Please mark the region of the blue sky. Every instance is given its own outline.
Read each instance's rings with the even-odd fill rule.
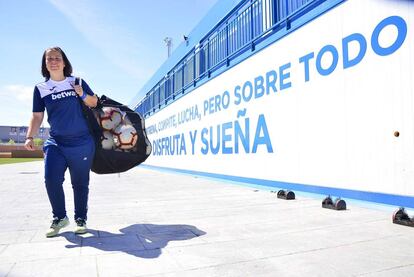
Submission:
[[[176,48],[182,41],[182,35],[189,33],[214,5],[219,0],[153,0],[149,1],[135,0],[71,0],[0,0],[0,32],[1,36],[0,51],[0,101],[1,107],[0,125],[27,125],[31,115],[32,96],[34,85],[44,80],[40,73],[41,59],[44,49],[53,46],[60,46],[66,53],[74,69],[74,75],[83,77],[98,96],[103,94],[128,105],[141,88],[167,58],[167,49],[163,41],[166,36],[173,37],[173,47]]]

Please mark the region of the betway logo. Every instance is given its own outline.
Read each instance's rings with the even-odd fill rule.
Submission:
[[[76,92],[74,90],[71,90],[67,91],[63,91],[59,93],[50,95],[52,96],[52,100],[60,99],[63,98],[72,96],[76,96]]]

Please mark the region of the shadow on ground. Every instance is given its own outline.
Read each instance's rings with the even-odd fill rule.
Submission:
[[[88,233],[83,235],[77,235],[72,232],[64,232],[59,234],[73,244],[66,245],[66,248],[71,248],[82,247],[82,252],[89,251],[89,248],[94,248],[98,250],[109,252],[122,252],[142,258],[158,258],[162,253],[162,249],[167,246],[169,242],[188,240],[207,234],[193,225],[167,225],[145,224],[135,224],[124,228],[120,229],[120,233],[113,233],[101,230],[88,229]]]

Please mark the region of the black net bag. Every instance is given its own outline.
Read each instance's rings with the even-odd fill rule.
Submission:
[[[82,108],[90,129],[94,137],[96,146],[95,154],[91,170],[98,174],[107,174],[124,172],[144,162],[151,154],[152,148],[146,134],[144,120],[140,114],[132,110],[127,106],[115,101],[103,95],[99,99],[97,107],[92,109],[88,108],[82,101]]]

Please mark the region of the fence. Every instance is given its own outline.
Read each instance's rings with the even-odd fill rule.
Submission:
[[[135,110],[146,116],[152,114],[162,107],[168,104],[186,90],[204,78],[209,77],[211,73],[223,66],[228,66],[230,61],[249,49],[254,50],[256,43],[283,28],[290,28],[290,22],[328,0],[251,0],[249,1],[242,1],[237,8],[227,15],[223,21],[206,35],[204,39],[197,45],[161,80],[151,89],[137,106]]]

